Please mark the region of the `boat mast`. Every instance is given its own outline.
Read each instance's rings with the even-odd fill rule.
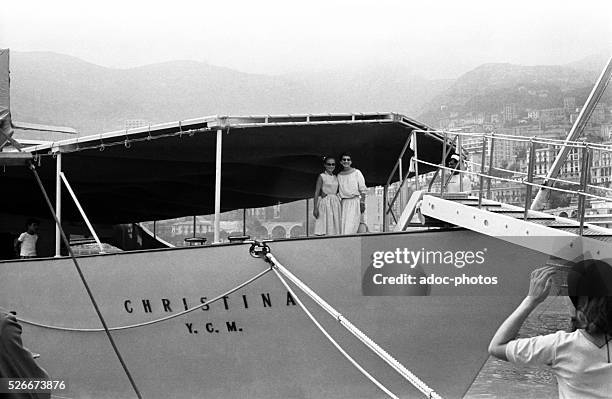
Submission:
[[[598,80],[578,116],[565,140],[565,143],[558,154],[542,184],[542,185],[552,187],[554,184],[554,180],[558,175],[570,152],[571,148],[567,146],[568,143],[575,140],[580,137],[595,107],[605,90],[612,75],[612,56],[608,61]],[[541,187],[531,205],[530,209],[535,210],[540,210],[544,208],[550,189]]]

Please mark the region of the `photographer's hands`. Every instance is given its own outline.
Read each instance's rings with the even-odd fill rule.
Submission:
[[[554,267],[547,266],[536,269],[531,273],[530,284],[528,294],[518,307],[515,310],[502,324],[497,331],[491,341],[488,348],[489,354],[501,360],[507,360],[506,353],[506,345],[517,336],[519,330],[526,319],[529,315],[548,295],[552,286],[552,277],[555,272]]]
[[[552,276],[554,275],[555,271],[554,267],[549,266],[545,267],[542,267],[535,270],[531,273],[531,277],[529,291],[526,300],[530,302],[534,307],[544,301],[549,294],[552,286]]]

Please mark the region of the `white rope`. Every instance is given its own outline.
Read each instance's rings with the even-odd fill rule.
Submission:
[[[274,264],[275,268],[279,271],[334,318],[344,327],[369,348],[420,391],[429,398],[441,399],[441,396],[394,358],[355,326],[347,319],[338,312],[311,289],[282,265],[278,261],[271,253],[266,253],[266,258]]]
[[[217,301],[222,298],[231,294],[256,280],[271,270],[268,268],[259,273],[248,280],[225,292],[210,300],[178,313],[161,318],[145,322],[130,325],[107,328],[110,331],[124,330],[141,327],[169,320],[194,311]],[[18,318],[20,322],[31,325],[44,328],[63,331],[78,332],[101,332],[106,330],[100,328],[79,328],[67,327],[48,325],[32,321],[26,319]]]
[[[277,269],[278,268],[273,268],[273,270],[284,286],[304,312],[325,336],[347,360],[349,360],[357,369],[380,389],[390,397],[395,399],[399,399],[399,397],[393,393],[371,375],[340,346],[337,342],[314,317],[306,307],[288,284],[283,278]]]

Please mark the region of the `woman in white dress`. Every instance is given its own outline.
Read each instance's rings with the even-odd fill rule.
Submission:
[[[344,153],[340,158],[343,169],[338,173],[339,191],[339,195],[341,199],[341,234],[357,234],[361,219],[361,215],[365,210],[365,196],[367,189],[363,175],[359,170],[352,167],[352,159],[350,154]]]
[[[338,196],[338,180],[334,172],[336,164],[334,157],[326,157],[324,160],[324,172],[320,174],[317,179],[314,197],[313,215],[316,218],[314,235],[333,235],[340,234],[341,210],[340,200]]]

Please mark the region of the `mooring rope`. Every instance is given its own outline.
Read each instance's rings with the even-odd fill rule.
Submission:
[[[246,286],[268,273],[272,269],[268,268],[233,288],[217,296],[212,299],[178,313],[161,318],[149,321],[124,326],[112,327],[107,328],[110,331],[114,331],[123,330],[142,327],[166,321],[194,311],[211,304],[233,293]],[[57,326],[49,325],[19,318],[18,320],[26,324],[32,325],[45,328],[64,331],[77,332],[101,332],[106,330],[97,328],[77,328]]]
[[[325,336],[338,350],[342,355],[354,365],[357,369],[380,389],[390,397],[395,399],[399,399],[399,397],[393,393],[368,372],[355,360],[347,353],[327,331],[316,319],[306,307],[285,280],[277,269],[276,267],[272,269],[290,294],[303,311]]]
[[[437,399],[443,398],[438,394],[424,382],[383,349],[342,315],[287,269],[267,250],[262,253],[266,261],[273,265],[275,272],[279,272],[287,278],[341,324],[346,329],[369,348],[403,377],[428,398]]]

